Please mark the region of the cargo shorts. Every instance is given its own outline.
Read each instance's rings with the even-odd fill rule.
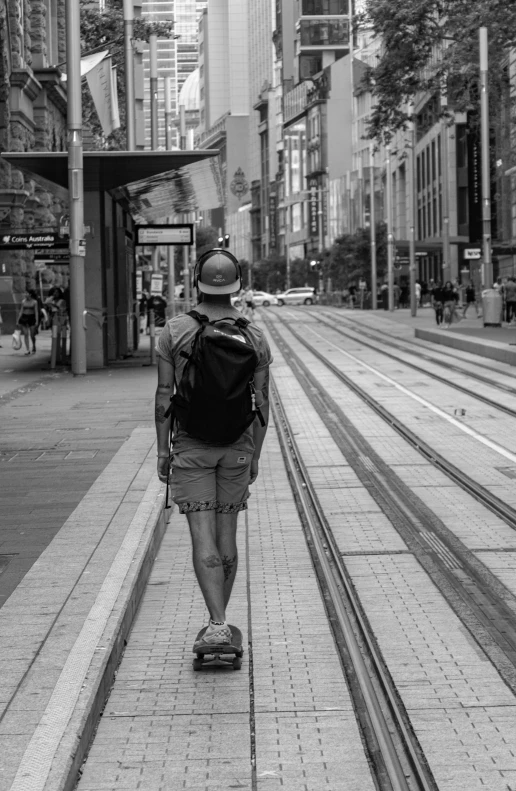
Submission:
[[[247,508],[247,501],[249,494],[250,467],[252,459],[252,452],[225,447],[196,447],[180,450],[171,456],[171,492],[173,501],[179,506],[180,513],[185,513],[208,510],[214,510],[218,513],[236,513]]]

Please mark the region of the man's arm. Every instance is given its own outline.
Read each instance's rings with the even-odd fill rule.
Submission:
[[[251,465],[251,469],[250,484],[254,483],[258,474],[258,463],[268,426],[269,414],[269,366],[255,373],[254,378],[254,383],[256,391],[256,404],[259,408],[262,414],[265,424],[263,427],[257,417],[253,423],[253,439],[255,448]]]
[[[159,356],[158,359],[158,383],[155,398],[155,420],[157,439],[157,446],[158,458],[157,462],[158,476],[163,482],[167,481],[169,458],[169,443],[171,419],[164,416],[170,404],[170,399],[173,394],[174,380],[174,368],[173,364]]]

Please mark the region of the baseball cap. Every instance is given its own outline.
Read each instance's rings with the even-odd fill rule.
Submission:
[[[239,291],[241,287],[240,267],[236,258],[230,253],[223,249],[213,249],[202,256],[197,265],[197,273],[196,284],[198,288],[202,293],[215,295],[218,294],[229,294]]]

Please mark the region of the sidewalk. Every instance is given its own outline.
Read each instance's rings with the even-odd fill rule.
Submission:
[[[81,746],[89,741],[121,654],[126,637],[164,531],[164,488],[157,479],[153,409],[156,368],[148,366],[148,339],[143,339],[144,350],[132,360],[108,369],[90,372],[86,377],[73,377],[69,372],[47,375],[41,371],[41,358],[19,357],[4,347],[0,359],[4,374],[0,412],[2,431],[0,437],[0,789],[35,789],[61,780],[82,757]],[[33,756],[34,777],[16,772],[22,755]],[[53,777],[57,765],[59,778]]]
[[[2,428],[0,436],[0,500],[2,529],[0,535],[0,608],[63,525],[92,485],[137,427],[153,428],[153,396],[157,369],[141,365],[148,360],[148,338],[143,339],[141,357],[107,369],[90,372],[86,377],[74,378],[68,370],[53,374],[47,371],[50,348],[49,332],[38,335],[40,352],[26,358],[22,352],[16,352],[4,342],[0,351],[0,417]]]

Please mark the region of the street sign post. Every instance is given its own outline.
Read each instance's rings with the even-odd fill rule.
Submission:
[[[154,246],[163,245],[193,245],[193,223],[181,223],[183,224],[163,225],[156,225],[136,226],[136,245],[142,245]]]

